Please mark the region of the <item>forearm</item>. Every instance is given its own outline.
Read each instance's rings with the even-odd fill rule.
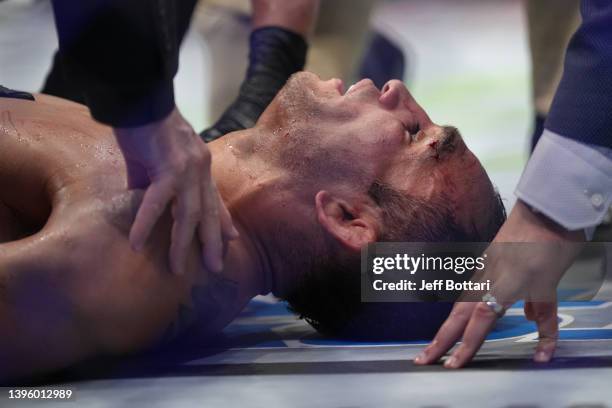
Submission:
[[[136,126],[164,118],[174,106],[173,78],[177,71],[179,46],[187,28],[195,0],[184,0],[177,2],[169,0],[136,0],[132,1],[110,0],[99,0],[76,3],[68,0],[53,0],[53,5],[61,54],[67,75],[78,83],[95,119],[113,126]]]
[[[545,125],[545,130],[528,163],[517,189],[517,195],[521,200],[568,230],[585,230],[588,238],[595,226],[602,222],[612,201],[612,117],[609,112],[609,107],[612,103],[612,32],[609,28],[612,21],[612,2],[600,0],[583,0],[581,4],[582,24],[570,42],[566,55],[564,73]]]
[[[306,41],[315,24],[320,0],[252,0],[253,12],[253,31],[250,37],[249,66],[238,97],[211,128],[205,130],[200,134],[204,141],[210,142],[228,133],[252,127],[291,75],[304,69],[308,46]]]
[[[207,143],[228,133],[252,127],[269,104],[284,85],[291,75],[304,69],[308,46],[303,36],[279,27],[262,27],[251,33],[250,44],[249,66],[245,80],[242,84],[238,98],[227,110],[214,126],[200,134]]]
[[[269,26],[274,26],[283,28],[296,33],[307,38],[314,28],[319,8],[319,0],[252,0],[253,16],[253,25],[254,29]]]

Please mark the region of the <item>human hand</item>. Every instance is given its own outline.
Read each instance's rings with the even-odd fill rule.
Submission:
[[[457,302],[448,318],[439,330],[432,343],[415,358],[414,362],[419,365],[431,364],[439,360],[461,337],[462,341],[445,362],[444,368],[460,368],[472,359],[497,321],[508,307],[521,298],[525,298],[525,314],[528,319],[536,322],[539,334],[539,340],[534,358],[535,362],[546,362],[551,359],[555,351],[558,332],[556,292],[556,286],[563,275],[580,251],[584,236],[582,231],[568,232],[540,214],[535,214],[523,202],[518,201],[506,222],[502,227],[492,243],[533,243],[533,246],[521,245],[521,251],[532,248],[528,253],[517,253],[507,248],[500,250],[486,250],[489,255],[486,268],[481,280],[491,279],[494,283],[490,292],[495,300],[489,304],[482,302]]]
[[[129,128],[115,128],[114,133],[127,163],[128,189],[147,189],[130,232],[130,243],[136,252],[143,248],[155,224],[170,203],[172,203],[173,224],[170,251],[170,266],[173,273],[182,274],[186,265],[187,254],[197,227],[206,266],[213,272],[220,272],[223,267],[223,250],[226,241],[236,238],[238,234],[232,223],[231,216],[220,196],[211,174],[211,155],[206,144],[199,137],[175,108],[165,119],[144,126]]]
[[[294,0],[290,1],[282,0],[251,0],[253,12],[253,27],[255,29],[267,26],[276,26],[284,28],[306,37],[313,31],[317,19],[320,2],[320,0]]]

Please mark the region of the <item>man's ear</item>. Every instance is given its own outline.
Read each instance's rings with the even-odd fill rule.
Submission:
[[[377,233],[376,221],[370,212],[363,208],[359,209],[352,205],[346,201],[334,196],[326,191],[321,191],[316,194],[315,199],[316,210],[318,221],[323,227],[327,231],[346,247],[355,251],[359,251],[363,247],[368,244],[376,241]]]

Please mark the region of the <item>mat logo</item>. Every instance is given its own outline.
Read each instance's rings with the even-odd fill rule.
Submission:
[[[564,341],[595,341],[612,340],[612,302],[566,302],[560,304],[559,311],[559,340]],[[534,332],[522,337],[519,341],[536,341],[538,336],[534,326]]]

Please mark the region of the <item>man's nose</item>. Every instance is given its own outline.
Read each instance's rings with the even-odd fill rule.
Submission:
[[[405,88],[402,82],[398,80],[391,80],[383,86],[379,100],[382,105],[386,108],[391,110],[395,109],[398,105],[400,101],[401,88]]]
[[[386,109],[395,111],[402,115],[405,113],[409,113],[416,121],[420,129],[426,129],[434,125],[430,118],[421,106],[416,101],[404,85],[402,81],[398,80],[392,80],[384,84],[379,101]]]

